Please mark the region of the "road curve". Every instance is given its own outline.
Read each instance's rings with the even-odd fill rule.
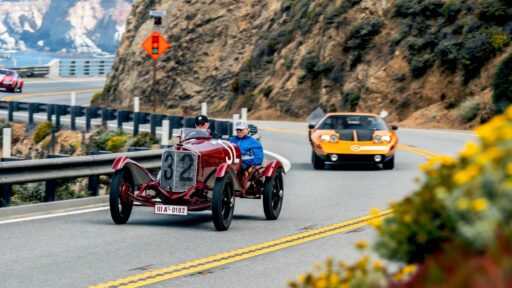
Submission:
[[[418,187],[412,179],[420,175],[417,168],[429,155],[442,154],[455,155],[466,141],[475,138],[469,133],[399,129],[400,144],[413,148],[398,150],[395,169],[390,171],[378,170],[358,166],[342,167],[329,167],[324,171],[313,170],[310,161],[310,148],[305,135],[306,123],[254,121],[261,131],[264,148],[288,159],[292,166],[285,178],[285,196],[282,213],[277,221],[265,221],[261,200],[237,199],[233,223],[228,232],[215,232],[209,212],[196,213],[186,217],[170,217],[153,214],[150,208],[135,207],[128,225],[114,225],[107,209],[85,213],[13,223],[0,224],[2,251],[0,258],[3,267],[2,286],[9,287],[83,287],[97,285],[108,287],[109,283],[130,283],[133,287],[149,285],[149,287],[286,287],[285,281],[310,270],[313,265],[331,256],[351,262],[360,256],[353,246],[360,239],[372,240],[375,236],[368,226],[359,224],[373,207],[386,211],[389,201],[398,201]],[[179,267],[192,269],[178,276],[173,276]],[[191,268],[191,262],[203,265],[198,271]],[[156,270],[162,271],[161,275],[147,275]],[[76,89],[71,82],[67,89]],[[305,240],[300,242],[298,236]]]

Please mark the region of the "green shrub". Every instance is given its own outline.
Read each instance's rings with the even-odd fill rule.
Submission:
[[[420,55],[413,58],[411,62],[409,67],[411,74],[414,78],[418,78],[424,75],[433,65],[435,61],[435,58],[430,54],[426,54],[428,55]]]
[[[491,41],[489,37],[483,33],[474,33],[467,36],[464,40],[463,47],[461,53],[461,64],[464,71],[464,83],[467,83],[471,80],[478,76],[481,68],[486,62],[494,56],[495,51],[492,45]]]
[[[451,23],[456,20],[457,17],[461,11],[461,0],[448,0],[441,9],[441,12],[444,17],[446,22]]]
[[[34,143],[38,144],[39,143],[43,140],[49,135],[51,134],[53,127],[52,123],[50,121],[46,121],[41,123],[37,126],[37,127],[33,135]]]
[[[501,113],[505,111],[506,107],[512,103],[512,54],[504,59],[499,65],[495,75],[492,83],[493,89],[493,101],[494,109],[496,113]]]
[[[262,93],[265,98],[268,98],[272,92],[273,90],[273,86],[269,85],[270,86],[266,86],[263,90]]]
[[[354,92],[343,92],[343,101],[345,110],[347,107],[349,111],[354,111],[356,110],[359,103],[361,97],[360,93]]]
[[[112,137],[107,141],[105,149],[114,153],[120,152],[122,148],[123,148],[130,137],[126,135],[117,135]]]
[[[460,43],[453,41],[442,41],[435,50],[435,54],[441,65],[448,70],[453,72],[457,70],[458,64],[458,58],[460,47]]]
[[[478,114],[480,110],[480,103],[477,101],[473,99],[468,99],[461,104],[458,109],[459,110],[458,115],[460,120],[464,123],[470,122],[471,120],[475,119]]]
[[[136,136],[131,144],[131,146],[136,147],[146,147],[150,148],[152,144],[158,144],[158,139],[153,135],[150,132],[144,131],[136,135]]]
[[[381,19],[375,18],[370,18],[361,21],[354,26],[351,31],[344,45],[344,51],[359,50],[357,51],[362,52],[368,48],[371,44],[374,37],[379,34],[385,23]]]
[[[45,182],[33,182],[35,183],[30,183],[19,185],[12,185],[12,191],[13,195],[11,199],[11,205],[17,205],[35,203],[41,202],[43,200],[45,188]]]
[[[482,21],[503,24],[509,21],[509,16],[506,5],[499,0],[483,0],[480,9],[479,17]]]

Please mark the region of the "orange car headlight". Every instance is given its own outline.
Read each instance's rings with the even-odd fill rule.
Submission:
[[[320,140],[322,142],[337,142],[338,140],[338,139],[337,135],[329,135],[323,134],[325,135],[321,135]]]
[[[390,135],[386,135],[380,136],[382,135],[376,135],[374,139],[374,142],[377,143],[388,143],[391,141],[391,137]]]

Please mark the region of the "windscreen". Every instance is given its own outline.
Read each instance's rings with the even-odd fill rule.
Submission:
[[[181,138],[182,141],[191,139],[200,138],[209,138],[210,136],[210,131],[205,129],[187,128],[182,129]]]
[[[324,119],[317,127],[317,129],[336,130],[374,130],[374,131],[378,130],[387,131],[388,127],[383,120],[377,117],[369,115],[333,115]]]

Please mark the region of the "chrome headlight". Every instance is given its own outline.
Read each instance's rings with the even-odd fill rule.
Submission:
[[[391,136],[389,135],[385,135],[381,137],[381,141],[384,142],[390,142],[391,140]]]
[[[338,140],[338,139],[337,135],[331,135],[330,137],[330,141],[333,142],[337,142]]]
[[[320,139],[322,143],[323,142],[329,142],[330,140],[330,136],[328,135],[321,135]]]
[[[376,143],[380,143],[382,139],[382,136],[378,135],[376,135],[374,139],[375,144]]]

